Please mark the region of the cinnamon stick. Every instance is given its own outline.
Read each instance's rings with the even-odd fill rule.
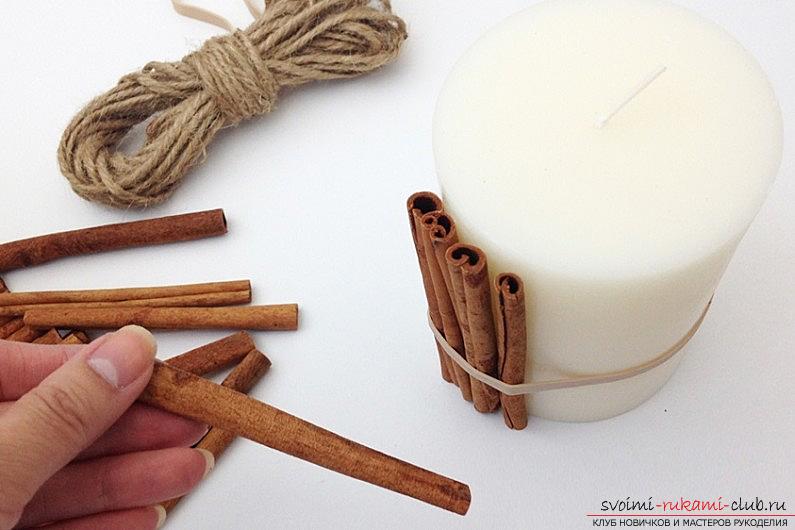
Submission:
[[[114,329],[133,324],[152,329],[243,329],[266,330],[297,330],[298,310],[296,303],[284,305],[206,308],[194,308],[168,307],[164,308],[134,307],[84,308],[60,309],[36,309],[26,312],[24,319],[25,324],[34,328],[55,328]]]
[[[114,302],[118,303],[139,300],[149,300],[163,298],[173,298],[191,295],[204,295],[214,293],[246,292],[251,294],[251,285],[249,280],[230,281],[170,286],[130,288],[83,290],[51,291],[27,292],[9,292],[0,290],[0,306],[29,306],[44,304],[59,304],[78,303],[82,304],[106,302]]]
[[[468,509],[471,499],[469,486],[394,458],[341,437],[331,432],[235,391],[186,372],[175,369],[157,362],[150,381],[140,398],[143,402],[185,417],[229,431],[285,453],[366,482],[377,485],[463,515]]]
[[[263,354],[256,350],[251,350],[224,380],[221,385],[239,392],[248,393],[254,385],[258,381],[271,365],[269,359]],[[217,460],[234,440],[236,437],[234,433],[215,427],[209,431],[195,447],[199,449],[209,450]],[[161,504],[167,511],[171,510],[182,498],[175,498]],[[169,366],[176,367],[173,363],[169,361]]]
[[[28,326],[23,326],[18,330],[5,339],[13,342],[23,342],[27,343],[32,342],[43,335],[44,331],[37,329],[32,328]]]
[[[7,286],[2,278],[0,278],[0,293],[6,293],[9,291],[7,287]],[[0,326],[4,325],[12,319],[9,317],[1,317],[0,315]]]
[[[49,331],[34,340],[33,343],[38,344],[42,344],[51,345],[58,344],[62,343],[62,338],[58,332],[58,331],[54,329],[50,329]]]
[[[22,318],[13,318],[0,325],[0,339],[6,339],[24,327],[24,323]]]
[[[442,330],[442,321],[425,253],[425,249],[419,236],[419,230],[422,215],[434,211],[442,210],[442,200],[432,192],[419,192],[410,196],[407,202],[407,208],[412,237],[417,256],[431,321],[438,329]],[[440,364],[442,378],[446,381],[457,384],[454,378],[452,364],[440,346],[436,343]]]
[[[458,243],[449,248],[446,255],[446,262],[457,275],[460,270],[466,306],[466,312],[472,346],[471,365],[483,373],[493,376],[497,376],[497,367],[498,355],[486,257],[482,250],[474,246]],[[473,393],[477,393],[479,397],[475,404],[476,409],[482,412],[490,412],[496,410],[499,404],[499,395],[498,391],[478,381],[473,380]]]
[[[0,272],[41,264],[65,257],[82,255],[127,248],[193,240],[225,234],[227,230],[226,220],[222,209],[212,210],[133,222],[114,224],[51,234],[12,242],[0,245]]]
[[[199,375],[208,374],[227,367],[240,361],[250,352],[256,349],[256,345],[250,335],[243,330],[222,339],[171,358],[166,361],[172,367]]]
[[[429,270],[435,293],[443,327],[439,328],[452,348],[460,352],[465,352],[465,345],[462,333],[451,296],[451,287],[449,273],[444,261],[439,262],[439,258],[444,259],[444,254],[449,247],[457,241],[457,234],[450,218],[441,212],[435,211],[424,215],[421,219],[421,226],[422,232],[420,237],[424,245]],[[457,364],[450,362],[457,383],[465,400],[473,401],[472,383],[468,374]]]
[[[29,311],[43,309],[66,310],[88,308],[148,307],[222,307],[246,304],[251,301],[251,291],[233,291],[231,292],[224,292],[200,294],[148,299],[138,299],[122,301],[74,303],[49,303],[18,305],[0,306],[0,316],[20,316]]]
[[[78,331],[73,331],[64,337],[63,342],[67,342],[73,344],[87,344],[91,342],[91,340],[85,332],[77,330]]]
[[[510,384],[522,384],[525,380],[527,356],[527,332],[524,283],[516,274],[504,273],[495,277],[495,286],[498,301],[497,330],[499,361],[498,373],[501,381]],[[520,430],[526,428],[528,421],[528,414],[525,396],[507,396],[500,393],[500,400],[506,425],[510,428]]]

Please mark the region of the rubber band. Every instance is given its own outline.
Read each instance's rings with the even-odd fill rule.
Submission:
[[[481,372],[468,363],[462,355],[451,347],[442,334],[435,326],[428,315],[428,323],[438,343],[446,354],[471,377],[491,387],[508,396],[516,396],[554,390],[587,386],[591,386],[624,380],[641,375],[666,362],[682,349],[691,339],[701,326],[712,303],[710,299],[698,319],[685,335],[671,347],[645,363],[629,368],[613,372],[511,385],[503,382],[496,378]]]
[[[172,0],[172,4],[175,11],[182,16],[210,24],[232,33],[237,29],[231,22],[222,16],[209,10],[187,3],[182,0]],[[262,16],[264,12],[263,7],[259,6],[255,0],[244,0],[245,5],[252,16],[256,19]]]

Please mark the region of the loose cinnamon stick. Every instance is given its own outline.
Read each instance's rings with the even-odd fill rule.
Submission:
[[[7,286],[2,278],[0,278],[0,293],[6,293],[9,291],[8,290]],[[11,320],[13,320],[9,317],[0,317],[0,327],[4,325]]]
[[[233,291],[229,292],[208,293],[149,299],[138,299],[122,301],[74,303],[47,303],[37,304],[0,306],[0,316],[20,316],[29,311],[43,309],[65,310],[89,308],[147,307],[222,307],[246,304],[251,301],[251,291]]]
[[[199,375],[208,374],[232,365],[240,361],[250,352],[256,349],[256,345],[250,335],[243,330],[222,339],[171,358],[166,362],[172,367]]]
[[[87,344],[91,342],[90,338],[85,332],[77,330],[70,333],[63,339],[64,342],[68,342],[74,344]]]
[[[156,363],[150,382],[140,398],[143,402],[203,423],[209,424],[334,471],[404,494],[462,515],[468,510],[471,498],[468,486],[394,458],[341,437],[335,434],[233,390],[213,383],[202,378],[170,367],[162,363]]]
[[[64,257],[82,255],[127,248],[193,240],[225,234],[227,230],[226,220],[222,209],[213,210],[133,222],[114,224],[51,234],[12,242],[0,245],[0,272],[41,264]]]
[[[51,328],[114,329],[133,324],[153,329],[243,329],[266,330],[297,330],[298,308],[296,304],[280,305],[208,308],[171,308],[144,308],[122,307],[57,309],[36,309],[26,312],[24,319],[25,324],[34,328]]]
[[[169,298],[216,293],[245,292],[251,293],[251,285],[249,280],[230,281],[170,286],[131,288],[57,291],[21,292],[9,292],[0,290],[0,306],[18,306],[48,304],[60,304],[77,303],[84,304],[98,302],[127,302],[137,300],[148,300],[162,298]]]
[[[407,203],[408,217],[423,284],[431,320],[438,329],[442,330],[442,322],[425,253],[425,249],[419,236],[419,230],[422,215],[434,211],[442,210],[442,200],[432,192],[418,192],[409,197]],[[442,376],[445,381],[455,383],[452,364],[437,342],[436,344]]]
[[[504,273],[495,277],[495,286],[498,301],[497,330],[499,361],[498,373],[501,381],[510,384],[522,384],[525,380],[527,356],[527,339],[525,296],[524,283],[516,274]],[[526,428],[528,421],[528,415],[525,396],[507,396],[500,393],[500,400],[506,425],[510,428],[520,430]]]
[[[466,311],[473,351],[471,365],[480,371],[496,377],[498,356],[486,257],[482,250],[474,246],[458,243],[449,248],[446,255],[447,262],[455,271],[460,270],[466,302]],[[474,402],[478,411],[489,412],[496,410],[499,404],[499,393],[494,389],[482,383],[473,380],[473,392],[480,394],[479,401]]]
[[[271,365],[269,360],[263,353],[252,349],[224,380],[222,385],[238,392],[248,393],[254,385],[258,381]],[[213,427],[195,447],[199,449],[209,450],[217,460],[234,440],[236,437],[234,433],[215,427]],[[175,498],[161,504],[167,511],[171,510],[182,498]],[[167,362],[170,366],[175,367],[172,362]]]
[[[44,331],[37,329],[32,328],[28,326],[23,326],[18,330],[11,335],[5,339],[13,342],[23,342],[27,343],[32,342],[43,335]]]
[[[33,343],[38,344],[44,344],[48,345],[61,344],[63,339],[55,328],[50,330],[33,341]]]
[[[22,318],[13,318],[0,325],[0,339],[6,339],[24,327],[24,323]]]
[[[446,251],[457,239],[457,234],[453,229],[453,225],[444,223],[450,219],[441,212],[435,211],[424,215],[421,220],[421,231],[420,238],[424,246],[428,267],[437,301],[443,327],[439,328],[452,348],[463,353],[465,349],[464,341],[451,297],[449,273],[445,274],[447,267],[443,269],[438,257]],[[463,396],[466,401],[473,401],[473,395],[470,377],[459,365],[451,362],[453,373]]]

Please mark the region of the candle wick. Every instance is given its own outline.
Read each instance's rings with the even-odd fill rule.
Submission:
[[[614,108],[611,112],[601,117],[596,123],[596,127],[601,129],[605,127],[609,121],[644,90],[663,74],[667,70],[667,66],[663,65],[657,68],[641,82],[623,99],[621,103]]]

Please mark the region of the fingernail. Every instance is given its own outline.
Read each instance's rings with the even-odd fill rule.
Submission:
[[[215,458],[213,454],[208,450],[200,448],[196,450],[199,451],[205,459],[205,471],[203,477],[204,479],[214,467],[215,463]]]
[[[158,518],[156,526],[156,529],[160,529],[164,525],[167,515],[166,509],[161,505],[155,505],[154,508],[157,514]]]
[[[134,381],[152,365],[156,349],[156,344],[152,335],[146,329],[136,326],[128,326],[116,332],[103,337],[89,355],[87,363],[93,370],[115,388],[122,389]]]

